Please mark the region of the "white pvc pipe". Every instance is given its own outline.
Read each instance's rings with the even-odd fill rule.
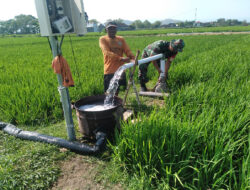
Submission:
[[[160,61],[160,68],[161,70],[160,77],[165,77],[165,61],[166,60],[162,59]]]
[[[139,60],[138,61],[138,65],[144,64],[145,63],[149,63],[149,62],[157,60],[162,58],[163,56],[163,54],[157,54],[157,55],[149,57]],[[130,68],[134,66],[134,63],[131,62],[131,63],[124,64],[123,67],[127,68],[126,69]],[[164,68],[164,70],[163,73],[165,70]]]
[[[150,62],[156,60],[161,59],[163,56],[163,54],[157,54],[157,55],[142,59],[138,61],[138,65],[139,65]]]

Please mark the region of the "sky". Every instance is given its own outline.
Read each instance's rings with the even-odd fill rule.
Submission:
[[[84,4],[84,8],[88,15],[90,20],[95,19],[100,22],[103,23],[109,19],[120,19],[133,21],[138,20],[144,21],[145,20],[152,22],[169,18],[184,21],[190,21],[194,20],[203,22],[214,21],[220,18],[231,19],[237,19],[241,21],[246,20],[250,23],[250,0],[122,0],[124,1],[116,0],[83,0]],[[17,15],[21,14],[32,15],[37,17],[34,0],[1,0],[0,7],[0,20],[2,21],[14,18]]]

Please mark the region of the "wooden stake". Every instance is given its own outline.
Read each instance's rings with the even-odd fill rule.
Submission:
[[[133,79],[134,73],[136,69],[136,67],[138,64],[138,58],[140,53],[139,49],[136,54],[135,60],[135,64],[134,64],[132,72],[130,74],[128,85],[126,91],[123,102],[123,106],[125,105],[128,93],[131,86],[132,83],[133,85],[133,86],[137,96],[138,96],[136,89],[134,85],[134,83]],[[138,103],[140,106],[139,98],[137,98]]]

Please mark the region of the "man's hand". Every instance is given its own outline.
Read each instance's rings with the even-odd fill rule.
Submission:
[[[126,63],[130,63],[130,58],[128,57],[123,57],[122,56],[121,61]]]
[[[135,63],[135,60],[134,59],[130,59],[130,60],[131,63]]]

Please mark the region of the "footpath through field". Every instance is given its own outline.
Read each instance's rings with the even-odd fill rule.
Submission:
[[[165,34],[168,36],[185,36],[200,35],[225,35],[240,34],[250,34],[250,31],[246,31],[242,32],[202,32],[186,33],[171,33]]]
[[[246,34],[250,34],[250,31],[235,32],[231,32],[230,31],[226,32],[200,32],[184,33],[174,33],[158,34],[147,34],[139,35],[135,35],[134,36],[137,36],[136,37],[140,36],[144,37],[145,36],[189,36],[206,35],[227,35]],[[133,35],[127,35],[128,36],[131,37],[133,36]],[[124,35],[125,37],[126,35]]]

